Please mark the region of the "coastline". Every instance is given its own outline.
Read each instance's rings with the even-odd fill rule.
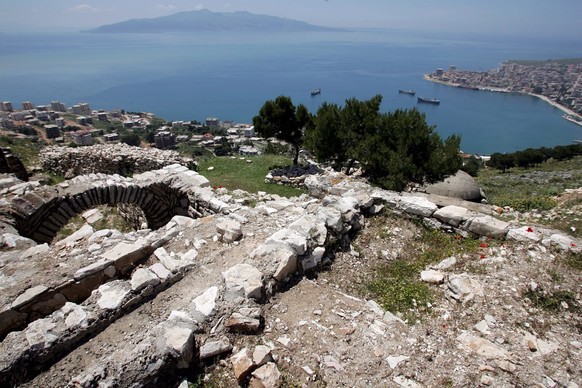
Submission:
[[[561,105],[545,96],[537,94],[526,92],[515,91],[511,91],[505,88],[483,87],[476,87],[480,91],[489,91],[503,93],[514,93],[527,95],[538,98],[542,100],[565,113],[565,114],[582,120],[582,116],[571,110]],[[439,80],[432,77],[431,78],[429,74],[425,74],[423,78],[428,81],[442,84],[447,86],[456,87],[463,87],[463,85],[456,83]],[[582,123],[571,120],[567,120],[577,124],[582,125]]]

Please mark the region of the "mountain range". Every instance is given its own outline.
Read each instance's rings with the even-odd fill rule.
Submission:
[[[230,32],[289,32],[312,31],[340,31],[339,29],[314,25],[301,21],[265,15],[254,14],[247,12],[219,13],[203,10],[182,12],[162,17],[142,19],[133,19],[121,22],[101,26],[84,32],[99,33],[148,33],[171,32],[217,32],[221,31]]]

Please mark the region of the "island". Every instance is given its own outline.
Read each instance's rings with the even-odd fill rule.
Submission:
[[[448,70],[438,69],[434,72],[423,76],[427,80],[466,89],[528,94],[540,98],[565,112],[563,118],[582,126],[582,58],[539,61],[510,60],[505,62],[498,68],[487,71],[475,71],[459,70],[453,65],[449,66]]]

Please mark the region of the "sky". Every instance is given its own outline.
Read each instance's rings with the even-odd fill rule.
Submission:
[[[373,0],[207,0],[0,0],[0,32],[59,30],[80,30],[137,18],[151,18],[186,11],[205,9],[215,12],[226,12],[245,11],[305,21],[312,24],[335,27],[353,28],[360,27],[388,28],[460,33],[491,33],[521,36],[560,37],[582,39],[582,0]]]

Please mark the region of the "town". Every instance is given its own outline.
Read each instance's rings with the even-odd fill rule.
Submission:
[[[506,61],[498,68],[483,72],[459,70],[452,64],[447,71],[440,68],[430,74],[425,75],[425,79],[463,88],[478,90],[488,90],[502,92],[527,93],[544,99],[565,112],[564,118],[582,125],[582,59],[567,59],[569,60],[543,61]]]
[[[252,145],[264,140],[255,136],[254,126],[248,124],[238,124],[231,121],[223,121],[217,118],[209,117],[202,123],[195,121],[179,121],[167,122],[151,113],[129,112],[122,110],[92,110],[88,103],[81,103],[68,107],[60,101],[54,101],[46,105],[34,105],[29,101],[22,102],[22,109],[15,109],[11,102],[4,101],[0,103],[0,128],[7,136],[19,138],[41,139],[48,144],[60,144],[72,146],[85,146],[94,144],[123,142],[132,145],[151,146],[161,149],[175,149],[181,144],[190,149],[200,152],[204,149],[209,150],[218,155],[229,152],[235,147],[241,155],[256,155],[260,151]]]

